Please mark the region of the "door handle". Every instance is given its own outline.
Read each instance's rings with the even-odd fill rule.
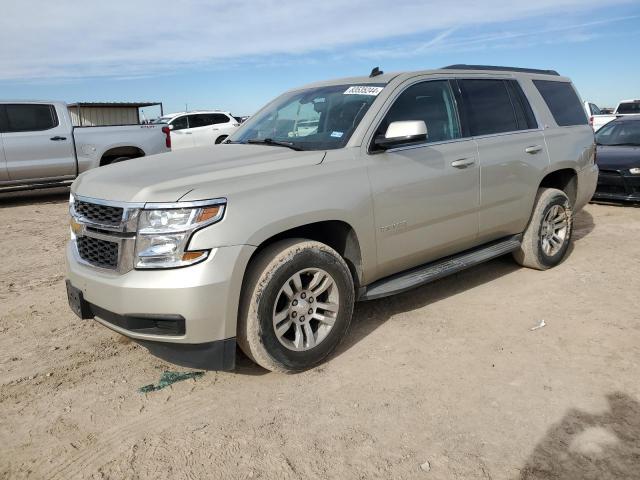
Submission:
[[[184,132],[184,134],[189,135],[193,134],[191,133],[193,132]]]
[[[473,165],[475,164],[475,159],[462,158],[451,162],[451,166],[455,168],[463,169]]]
[[[55,141],[62,141],[66,140],[66,137],[59,136],[55,136],[55,137],[50,138],[50,140]]]
[[[538,145],[534,145],[536,146],[530,146],[526,148],[525,149],[524,151],[529,154],[535,154],[541,151],[542,151],[542,146]]]
[[[219,128],[212,128],[213,131],[215,131],[219,130]]]

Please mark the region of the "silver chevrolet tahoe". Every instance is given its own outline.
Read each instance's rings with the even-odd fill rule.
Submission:
[[[236,341],[247,356],[268,370],[298,372],[323,362],[347,334],[355,301],[375,299],[402,292],[509,252],[518,264],[541,270],[557,266],[566,255],[572,236],[572,216],[590,200],[596,185],[598,169],[594,163],[594,138],[580,99],[570,81],[554,71],[482,66],[457,65],[436,70],[385,75],[375,68],[371,75],[317,83],[284,93],[256,113],[223,144],[163,154],[85,172],[73,183],[70,201],[71,237],[67,250],[69,302],[75,313],[138,341],[156,355],[184,366],[231,370],[235,364]]]

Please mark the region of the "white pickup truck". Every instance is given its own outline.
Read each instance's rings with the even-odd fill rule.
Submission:
[[[51,101],[0,101],[0,192],[67,185],[81,173],[89,169],[120,161],[169,151],[171,146],[170,129],[165,125],[136,125],[93,127],[73,127],[66,103]]]
[[[603,126],[621,116],[640,115],[640,99],[622,100],[616,108],[613,114],[597,114],[600,112],[595,112],[591,109],[589,120],[590,125],[592,126],[594,131],[598,131]]]

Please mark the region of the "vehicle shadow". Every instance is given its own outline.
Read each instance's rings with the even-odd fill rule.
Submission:
[[[508,254],[498,258],[453,275],[417,288],[401,294],[377,300],[357,303],[355,309],[351,327],[347,337],[338,349],[335,355],[339,355],[352,347],[396,314],[421,308],[495,280],[522,268]],[[593,216],[587,211],[583,210],[576,215],[574,222],[573,241],[579,241],[591,233],[595,227]],[[566,258],[570,258],[573,248],[573,243],[571,243]]]
[[[569,410],[561,421],[551,427],[543,439],[535,448],[521,470],[517,480],[547,480],[551,479],[574,480],[603,480],[610,479],[623,480],[640,478],[640,403],[630,396],[620,391],[607,395],[609,410],[603,413],[593,414],[576,409]]]
[[[575,215],[573,223],[573,228],[572,241],[579,241],[591,233],[595,229],[595,225],[593,217],[589,211],[583,209]]]
[[[0,194],[0,209],[33,204],[57,203],[67,201],[69,197],[69,187],[55,187],[57,188],[1,193]]]
[[[509,254],[501,257],[406,292],[386,298],[357,303],[355,309],[350,330],[347,336],[335,354],[339,355],[352,347],[398,313],[419,309],[447,298],[472,289],[511,273],[521,268],[512,259]]]

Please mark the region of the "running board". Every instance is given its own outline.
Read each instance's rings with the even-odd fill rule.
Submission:
[[[511,252],[519,248],[521,244],[522,235],[514,235],[484,245],[419,267],[379,280],[366,287],[358,300],[370,300],[384,297],[400,293],[474,266],[484,262]]]

